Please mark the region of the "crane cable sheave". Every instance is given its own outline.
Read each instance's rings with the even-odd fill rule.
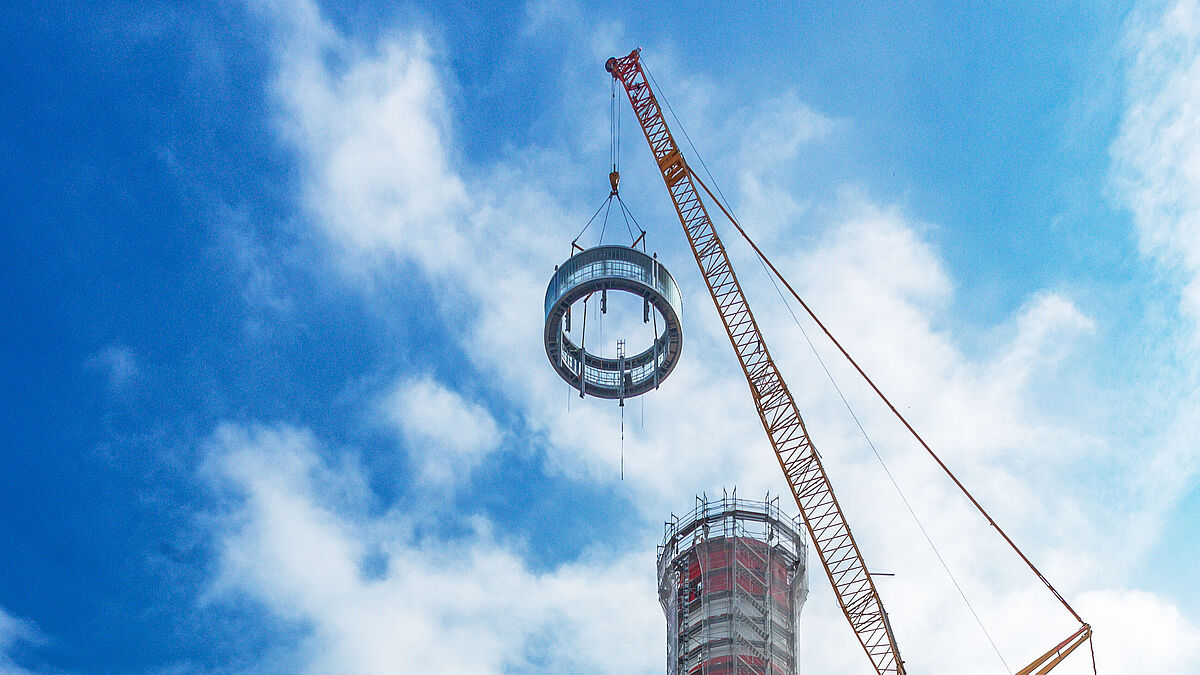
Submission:
[[[695,186],[692,175],[668,127],[635,49],[625,57],[608,59],[605,69],[622,84],[659,168],[695,258],[744,373],[761,422],[772,445],[806,527],[843,612],[879,675],[905,675],[905,670],[880,597],[786,383],[772,359],[719,236]]]

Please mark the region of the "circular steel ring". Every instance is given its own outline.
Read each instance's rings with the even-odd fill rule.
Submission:
[[[581,393],[608,399],[622,399],[639,395],[657,387],[670,373],[678,362],[682,346],[681,314],[682,302],[677,283],[662,264],[647,254],[626,246],[604,245],[585,250],[573,256],[557,268],[546,292],[544,342],[550,362],[561,377]],[[573,303],[593,293],[608,290],[627,292],[642,298],[663,316],[665,325],[650,347],[641,353],[623,358],[606,358],[588,352],[572,342],[563,328],[563,320]]]

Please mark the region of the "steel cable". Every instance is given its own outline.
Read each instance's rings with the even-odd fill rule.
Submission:
[[[1066,600],[990,515],[935,452],[841,344],[744,230],[733,216],[717,198],[700,177],[688,169],[690,173],[704,189],[734,226],[741,236],[752,248],[762,263],[769,268],[771,274],[780,281],[838,350],[927,453],[951,480],[961,492],[996,531],[1065,609],[1084,626],[1088,625]]]

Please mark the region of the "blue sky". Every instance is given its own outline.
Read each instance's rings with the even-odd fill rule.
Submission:
[[[637,47],[737,214],[808,300],[1096,629],[1101,672],[1187,673],[1200,658],[1200,584],[1196,584],[1200,402],[1200,7],[1194,2],[959,4],[819,3],[751,9],[670,4],[502,3],[475,5],[260,0],[204,4],[39,2],[10,8],[0,26],[11,56],[0,77],[7,113],[0,118],[0,186],[9,241],[0,251],[0,673],[658,673],[666,639],[652,575],[662,521],[702,492],[781,493],[786,489],[632,115],[623,103],[622,194],[684,289],[686,346],[680,367],[662,389],[627,407],[623,481],[616,406],[574,399],[546,362],[540,342],[544,284],[607,189],[609,83],[603,60]],[[929,672],[1005,673],[907,516],[792,320],[747,250],[730,242],[732,256],[871,564],[898,572],[882,590],[910,668]],[[1072,628],[821,342],[817,346],[1010,663],[1026,663]],[[805,665],[814,672],[865,673],[869,668],[819,577],[801,629]]]

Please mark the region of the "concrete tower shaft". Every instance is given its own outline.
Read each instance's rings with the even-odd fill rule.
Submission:
[[[778,498],[757,501],[738,499],[735,494],[712,500],[697,496],[695,508],[689,514],[666,523],[664,542],[658,552],[659,595],[667,623],[667,675],[795,675],[797,671],[797,639],[799,615],[807,594],[806,548],[799,519],[787,518],[779,508]]]

